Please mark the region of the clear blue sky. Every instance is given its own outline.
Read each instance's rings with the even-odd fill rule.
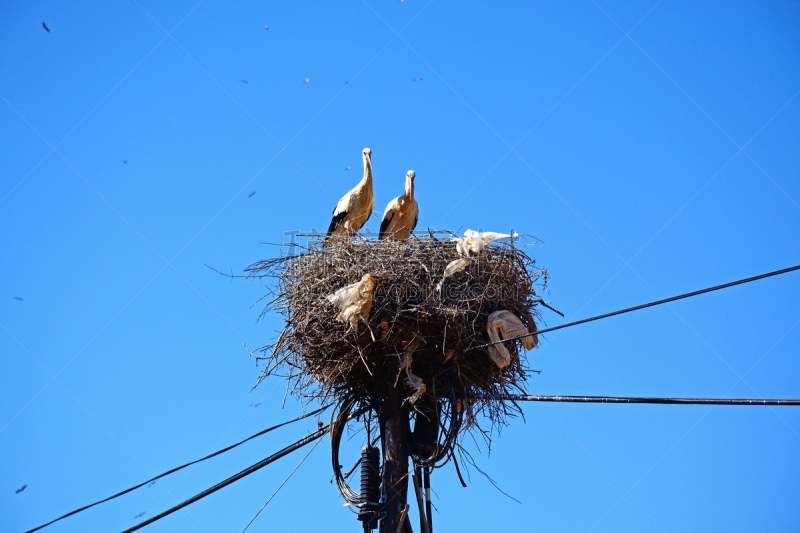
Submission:
[[[5,2],[0,9],[0,358],[0,530],[18,532],[300,413],[303,407],[290,398],[283,409],[284,383],[272,378],[249,392],[259,373],[247,351],[272,341],[282,324],[274,314],[256,324],[263,287],[256,282],[227,281],[203,265],[237,272],[258,259],[278,255],[285,230],[325,228],[336,200],[358,180],[361,148],[372,147],[378,209],[401,192],[406,169],[416,169],[421,228],[508,230],[535,235],[545,244],[529,250],[550,273],[550,299],[570,320],[800,263],[800,6],[799,2],[582,1],[573,3],[376,0],[314,3],[116,0],[109,2]],[[450,466],[433,475],[436,531],[796,531],[800,529],[800,408],[571,405],[532,405],[497,438],[491,454],[476,452],[481,466],[521,505],[503,496],[473,470],[468,489],[461,488]],[[552,334],[527,357],[536,370],[527,387],[538,393],[734,397],[800,397],[800,274],[789,275]],[[119,531],[203,489],[315,429],[314,419],[261,438],[231,453],[52,527],[49,531]],[[359,531],[333,484],[325,439],[249,531]],[[304,455],[301,451],[152,526],[146,531],[239,532]],[[562,320],[545,313],[548,326]]]

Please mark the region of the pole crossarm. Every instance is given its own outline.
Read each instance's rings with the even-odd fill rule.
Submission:
[[[800,406],[800,399],[772,399],[750,398],[685,398],[651,397],[599,396],[534,395],[499,394],[495,395],[466,395],[467,399],[506,401],[560,402],[565,403],[605,403],[628,404],[655,404],[678,405],[737,405],[782,406]]]

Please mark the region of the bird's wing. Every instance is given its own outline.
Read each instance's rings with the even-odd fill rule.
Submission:
[[[417,225],[418,221],[419,212],[418,205],[415,200],[414,205],[414,220],[410,228],[410,232],[413,232]]]
[[[384,211],[384,215],[380,226],[379,235],[379,240],[384,238],[388,236],[387,231],[390,224],[394,218],[397,214],[399,209],[399,202],[397,197],[388,203]]]
[[[349,207],[352,194],[352,191],[341,198],[334,209],[332,215],[332,219],[328,231],[327,236],[329,236],[342,224],[349,213]]]
[[[380,226],[379,235],[379,240],[385,238],[389,225],[395,214],[394,210],[388,209],[385,212],[385,213]]]
[[[349,211],[344,211],[338,212],[334,211],[333,217],[330,224],[327,234],[329,236],[339,227],[346,217]]]

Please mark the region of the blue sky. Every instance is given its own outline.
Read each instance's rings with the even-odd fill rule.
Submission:
[[[550,273],[550,299],[570,320],[800,263],[800,5],[796,2],[478,2],[377,0],[310,3],[118,0],[109,2],[20,2],[3,4],[0,20],[0,250],[0,530],[21,531],[303,412],[276,378],[249,392],[259,373],[247,351],[274,340],[281,320],[273,314],[257,323],[260,283],[226,280],[203,265],[239,272],[255,260],[278,255],[286,231],[326,227],[335,202],[359,177],[361,148],[372,147],[378,209],[401,192],[406,169],[415,169],[421,228],[508,230],[534,235],[544,243],[528,250]],[[475,451],[481,467],[522,504],[507,499],[473,470],[467,489],[461,488],[451,466],[433,473],[436,530],[631,531],[796,531],[800,525],[800,413],[794,408],[531,404],[495,441],[491,454]],[[800,274],[789,275],[555,333],[529,354],[531,393],[763,397],[800,397]],[[118,531],[185,499],[315,429],[313,419],[260,438],[231,453],[51,527],[50,531]],[[333,484],[325,439],[252,525],[250,531],[358,530]],[[301,451],[150,527],[148,531],[240,531],[304,456]],[[545,313],[548,326],[562,319]]]

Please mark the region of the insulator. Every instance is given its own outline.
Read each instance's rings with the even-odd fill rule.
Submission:
[[[363,448],[361,455],[361,500],[364,504],[373,503],[377,504],[380,499],[380,453],[377,447],[368,445]]]

